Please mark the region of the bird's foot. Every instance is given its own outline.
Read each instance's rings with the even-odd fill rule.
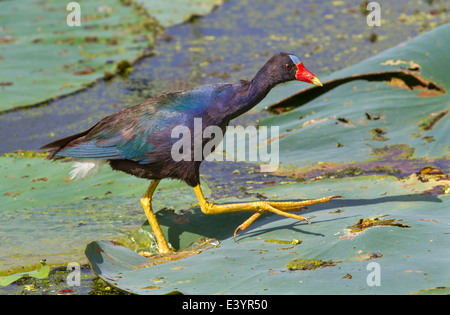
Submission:
[[[288,212],[295,211],[299,211],[303,209],[307,209],[307,206],[319,203],[329,202],[333,199],[343,197],[335,195],[333,196],[325,197],[317,199],[301,201],[291,201],[281,202],[263,201],[255,202],[258,209],[251,217],[238,226],[234,232],[234,240],[236,240],[236,236],[238,231],[243,231],[251,225],[261,214],[266,212],[270,212],[287,217],[297,219],[301,221],[305,221],[311,224],[311,222],[306,218],[302,216],[293,214]]]
[[[199,184],[193,188],[198,198],[201,211],[206,214],[217,214],[241,211],[254,211],[255,213],[235,230],[234,235],[234,240],[239,230],[245,230],[249,226],[263,213],[270,212],[287,217],[296,219],[310,223],[309,220],[302,216],[293,214],[289,212],[302,210],[308,206],[314,204],[328,202],[336,198],[341,198],[341,196],[334,195],[317,199],[300,201],[261,201],[237,203],[225,204],[215,204],[207,201],[204,196]]]

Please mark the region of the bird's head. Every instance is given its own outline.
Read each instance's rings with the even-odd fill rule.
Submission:
[[[301,81],[319,86],[322,86],[322,84],[318,78],[308,70],[304,66],[300,58],[295,55],[283,52],[281,52],[273,56],[267,63],[271,65],[269,71],[273,72],[275,77],[281,82],[296,80]]]

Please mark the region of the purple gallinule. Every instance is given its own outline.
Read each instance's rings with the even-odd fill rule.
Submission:
[[[289,212],[301,210],[305,206],[327,201],[340,196],[331,196],[313,200],[276,202],[272,201],[261,201],[226,204],[216,204],[206,201],[200,186],[199,168],[204,156],[200,159],[174,159],[172,155],[172,147],[176,139],[171,136],[172,130],[177,126],[186,126],[192,130],[194,118],[202,118],[202,129],[211,126],[217,126],[224,132],[230,121],[254,107],[278,84],[293,80],[298,80],[321,86],[319,79],[306,69],[297,56],[282,52],[270,58],[250,82],[242,80],[236,84],[208,84],[188,90],[165,93],[149,99],[138,105],[123,109],[103,119],[87,130],[47,144],[41,149],[49,149],[48,159],[71,157],[78,160],[72,173],[72,178],[85,175],[98,169],[100,165],[107,163],[115,170],[121,171],[138,177],[152,180],[141,201],[150,225],[156,237],[159,253],[168,253],[170,249],[151,207],[152,196],[160,180],[167,178],[183,180],[195,190],[203,214],[214,214],[241,211],[255,211],[253,215],[236,229],[234,235],[240,230],[244,230],[263,213],[270,212],[296,219],[309,222],[306,218]],[[211,139],[204,139],[201,143],[203,148]]]

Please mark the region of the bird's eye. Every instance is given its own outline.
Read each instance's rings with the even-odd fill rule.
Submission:
[[[286,70],[291,70],[292,68],[292,66],[288,64],[285,65]]]

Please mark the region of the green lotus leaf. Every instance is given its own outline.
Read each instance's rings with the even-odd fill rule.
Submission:
[[[391,176],[370,175],[336,180],[325,180],[283,185],[277,189],[277,199],[284,200],[297,199],[305,195],[312,198],[331,193],[344,195],[345,199],[338,199],[328,203],[311,207],[311,212],[304,214],[312,221],[311,225],[277,216],[268,215],[255,222],[248,231],[239,233],[235,243],[232,236],[236,222],[225,219],[225,215],[209,216],[200,214],[198,208],[196,220],[204,225],[203,236],[209,238],[219,238],[219,245],[188,256],[182,250],[178,252],[183,258],[169,257],[162,263],[155,263],[157,256],[144,257],[118,244],[105,241],[93,242],[87,246],[86,253],[94,272],[110,284],[124,291],[139,294],[167,294],[174,291],[191,294],[332,294],[337,292],[351,294],[405,294],[431,287],[448,286],[448,273],[446,254],[446,232],[448,228],[448,196],[432,195],[425,193],[437,183],[423,183],[413,177],[401,180]],[[364,218],[381,218],[399,221],[409,228],[398,225],[372,226],[363,231],[353,232],[348,228]],[[376,262],[380,269],[380,285],[373,285],[369,262]],[[173,222],[163,222],[168,231],[182,227],[187,235],[190,231],[190,223]],[[299,262],[306,261],[319,262],[312,271],[302,267]],[[273,240],[287,240],[302,239],[302,243],[296,245],[273,242]],[[180,234],[167,233],[169,242],[176,241]]]
[[[135,7],[122,5],[120,1],[78,1],[80,8],[81,26],[69,26],[66,20],[72,11],[67,9],[68,2],[26,0],[22,1],[0,1],[0,18],[3,26],[0,30],[2,98],[0,105],[0,111],[3,111],[43,102],[81,89],[101,78],[109,76],[117,72],[124,73],[133,61],[142,56],[147,48],[152,46],[159,26],[156,21],[143,11],[139,11]]]
[[[149,14],[155,17],[162,26],[169,27],[184,22],[192,18],[192,17],[205,15],[209,13],[217,6],[221,4],[224,0],[184,0],[162,1],[140,0],[136,0],[135,2],[143,6],[147,10]]]

